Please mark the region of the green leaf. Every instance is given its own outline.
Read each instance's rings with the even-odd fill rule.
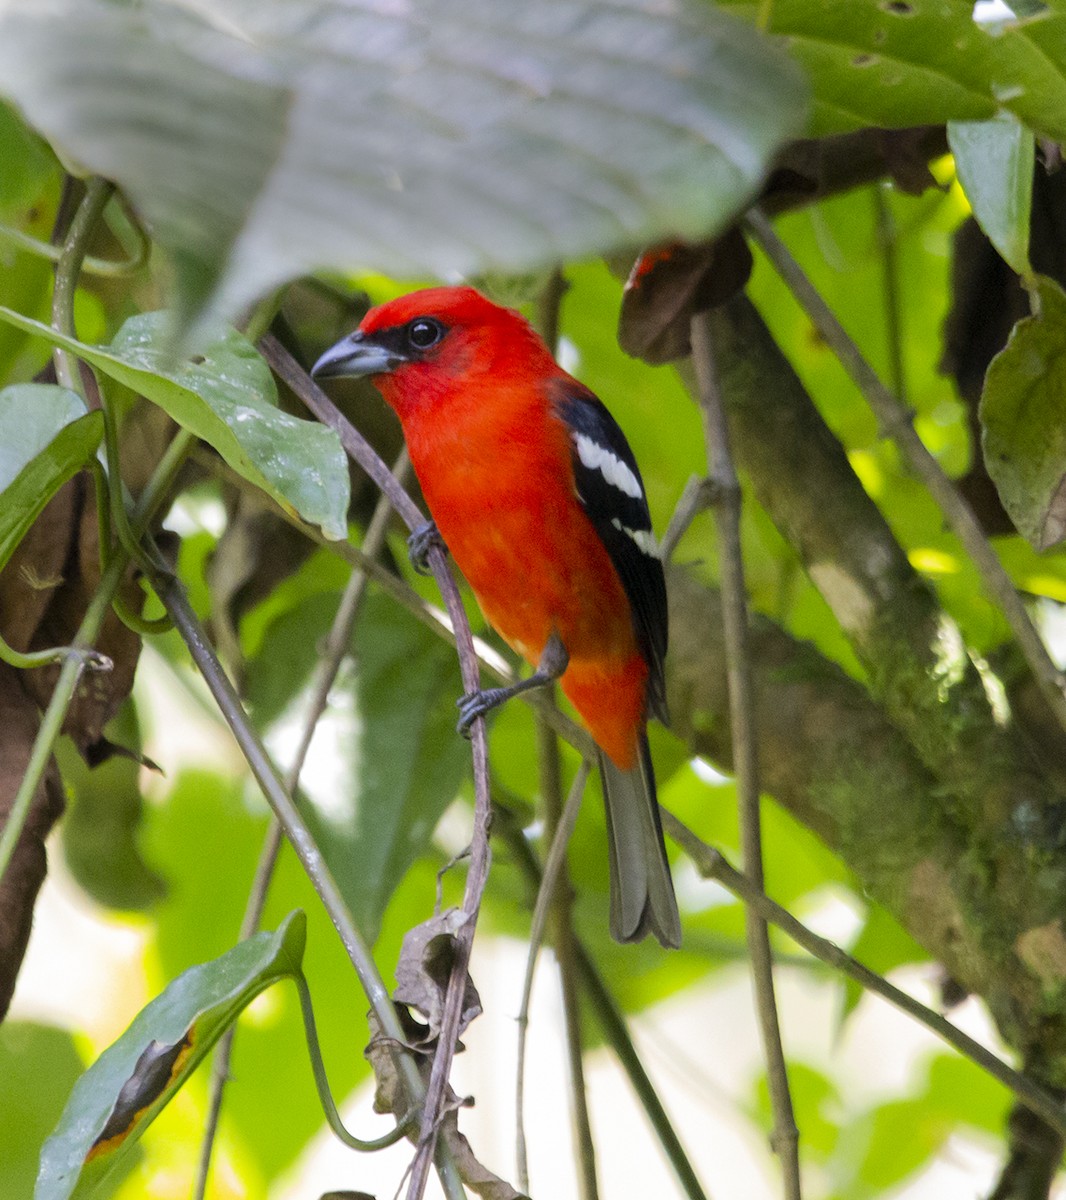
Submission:
[[[113,742],[116,750],[109,758],[90,767],[69,741],[62,740],[55,749],[68,799],[67,811],[59,830],[66,864],[79,885],[100,904],[119,909],[144,909],[160,900],[166,889],[163,879],[145,862],[138,844],[143,821],[144,802],[140,785],[141,763],[137,756],[141,742],[136,709],[130,699],[105,729],[105,736]]]
[[[75,1049],[72,1035],[64,1030],[8,1019],[0,1027],[0,1149],[0,1195],[13,1198],[31,1196],[41,1145],[60,1117],[62,1101],[82,1072],[83,1065]]]
[[[987,373],[979,411],[982,427],[985,462],[1005,508],[1020,532],[1038,549],[1046,549],[1066,537],[1066,293],[1050,278],[1037,277],[1033,294],[1035,314],[1016,323],[1006,348],[993,359]]]
[[[0,216],[6,218],[12,213],[29,207],[38,196],[55,169],[54,161],[38,138],[31,133],[9,105],[0,103],[0,160],[5,166],[0,175]],[[4,240],[0,234],[0,246]]]
[[[377,593],[368,596],[354,633],[355,670],[342,675],[332,691],[331,715],[338,748],[332,758],[337,773],[321,791],[308,787],[313,806],[308,821],[361,929],[368,938],[376,937],[386,904],[410,864],[427,849],[440,816],[456,795],[470,760],[468,744],[457,734],[455,701],[462,692],[454,649],[387,598]],[[300,680],[307,678],[336,608],[338,596],[330,594],[304,601],[273,623],[249,672],[249,697],[258,719],[277,710],[270,698],[291,697]]]
[[[1009,114],[1004,113],[989,121],[971,122],[951,122],[948,127],[948,138],[961,184],[980,226],[1008,265],[1022,277],[1031,274],[1028,255],[1035,147],[1034,135]]]
[[[100,1179],[122,1159],[119,1149],[128,1150],[251,1000],[278,980],[298,975],[304,949],[306,924],[302,911],[292,912],[277,931],[257,934],[215,960],[190,968],[139,1013],[127,1030],[76,1083],[56,1130],[43,1147],[34,1200],[66,1200],[78,1183],[89,1156],[92,1179]]]
[[[980,25],[973,20],[973,3],[945,3],[941,0],[773,0],[771,32],[784,38],[793,57],[805,68],[814,93],[812,135],[823,136],[870,126],[896,128],[958,120],[990,120],[1001,107],[1009,110],[1034,131],[1060,141],[1066,134],[1066,17],[1057,1],[1031,20],[1013,21],[999,27]],[[747,0],[727,5],[753,20],[758,6]]]
[[[804,126],[806,88],[796,67],[772,44],[708,5],[686,0],[659,6],[625,0],[545,0],[503,7],[494,0],[428,0],[416,6],[382,5],[373,0],[289,0],[268,5],[219,0],[207,10],[155,0],[133,6],[97,0],[10,0],[0,12],[0,86],[43,134],[86,169],[115,180],[127,193],[177,263],[185,318],[213,294],[214,306],[231,315],[279,283],[315,268],[363,268],[401,276],[451,277],[489,269],[520,269],[669,236],[703,237],[719,229],[756,194],[776,149]]]
[[[8,309],[0,307],[0,318],[68,349],[105,374],[158,404],[177,422],[214,447],[234,470],[272,496],[282,507],[321,527],[327,538],[344,539],[350,486],[346,457],[335,432],[318,423],[293,417],[277,408],[276,389],[270,371],[252,344],[230,327],[214,325],[195,361],[176,365],[165,347],[171,318],[164,312],[138,314],[126,321],[109,347],[88,346]]]
[[[17,545],[55,492],[92,459],[103,436],[103,420],[101,412],[87,413],[82,399],[68,389],[46,384],[22,384],[0,389],[0,569],[7,561]]]

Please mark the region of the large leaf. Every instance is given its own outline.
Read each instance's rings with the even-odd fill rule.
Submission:
[[[49,500],[67,480],[90,461],[103,437],[103,420],[101,412],[87,413],[83,399],[67,389],[47,384],[22,384],[0,389],[0,569]]]
[[[364,267],[395,275],[448,277],[493,267],[515,268],[667,236],[706,236],[722,226],[755,192],[777,145],[804,126],[805,96],[799,73],[783,54],[745,27],[696,0],[552,0],[504,5],[495,0],[424,0],[416,5],[383,5],[374,0],[218,0],[209,7],[157,0],[131,6],[98,0],[9,0],[0,11],[0,87],[63,153],[124,187],[178,263],[187,309],[217,287],[216,301],[228,315],[279,282],[315,267]]]
[[[1037,314],[1017,322],[1006,348],[990,363],[980,404],[985,462],[1004,506],[1017,528],[1038,549],[1045,549],[1066,538],[1066,295],[1056,282],[1039,276],[1036,285]]]
[[[900,127],[956,120],[990,120],[1001,106],[1009,110],[1032,129],[1056,140],[1066,138],[1066,17],[1061,0],[1056,0],[1036,17],[1001,25],[980,25],[973,20],[973,4],[958,0],[775,0],[772,8],[772,31],[786,38],[791,53],[806,68],[814,91],[813,132],[821,135],[870,126]],[[740,0],[730,6],[754,19],[757,5]]]
[[[318,423],[294,417],[277,408],[276,389],[270,371],[252,344],[228,326],[214,326],[206,335],[202,351],[193,362],[175,363],[166,349],[170,319],[166,312],[143,313],[126,320],[110,347],[88,346],[8,309],[0,308],[0,319],[68,349],[98,369],[162,407],[176,421],[214,447],[234,470],[273,496],[283,507],[322,527],[324,535],[335,540],[345,538],[350,485],[346,457],[335,432]]]
[[[131,1147],[221,1036],[254,997],[274,983],[299,973],[305,940],[305,919],[301,912],[293,912],[275,933],[262,932],[233,948],[219,959],[190,968],[140,1012],[126,1031],[77,1082],[55,1131],[43,1147],[34,1200],[66,1200],[77,1184],[88,1159],[93,1176],[102,1176],[120,1162],[119,1150]]]

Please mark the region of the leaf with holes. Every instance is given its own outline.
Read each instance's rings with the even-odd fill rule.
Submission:
[[[1003,107],[1034,131],[1058,141],[1066,138],[1066,7],[1061,0],[1029,6],[1026,13],[1015,3],[1018,19],[986,25],[974,20],[974,3],[963,0],[773,0],[771,30],[785,40],[792,55],[805,68],[814,93],[812,135],[821,136],[870,126],[894,128],[942,123],[949,120],[988,121]],[[725,0],[729,8],[753,21],[760,6],[748,0]]]

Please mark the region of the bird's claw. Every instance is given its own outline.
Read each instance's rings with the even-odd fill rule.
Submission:
[[[421,525],[411,533],[407,540],[407,544],[409,559],[416,573],[426,576],[430,575],[431,571],[428,560],[429,553],[434,546],[445,548],[436,525],[434,521],[430,520]]]
[[[500,703],[501,695],[507,689],[480,689],[462,696],[456,702],[460,714],[456,731],[468,740],[471,736],[471,728],[475,720],[483,716]]]

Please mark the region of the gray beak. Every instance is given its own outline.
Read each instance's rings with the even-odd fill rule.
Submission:
[[[319,378],[344,377],[364,377],[389,372],[407,361],[393,350],[367,339],[362,332],[357,331],[342,339],[324,353],[311,368],[311,376]]]

